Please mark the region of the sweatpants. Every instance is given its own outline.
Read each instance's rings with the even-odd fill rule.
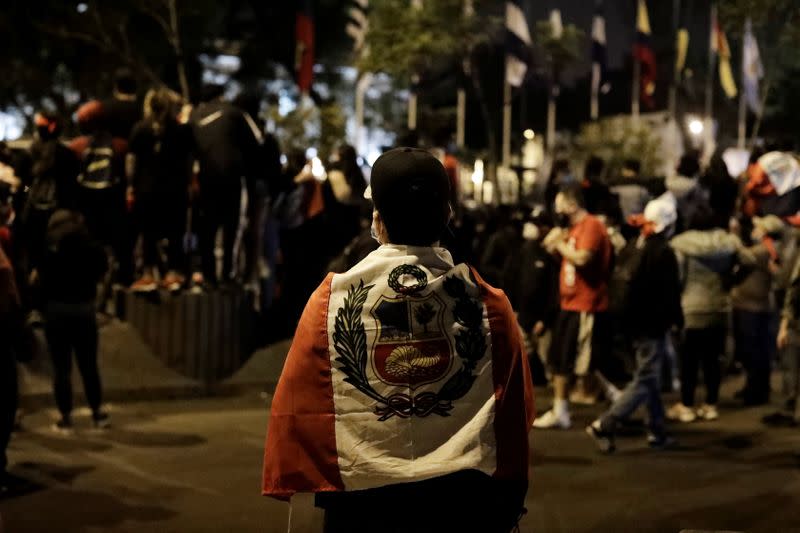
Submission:
[[[726,336],[726,326],[719,325],[705,328],[686,328],[683,349],[681,355],[681,393],[682,403],[689,408],[694,405],[699,369],[702,364],[703,373],[706,389],[706,404],[717,405],[721,380],[721,357],[724,352]]]
[[[57,407],[63,417],[69,417],[73,408],[72,375],[73,354],[83,382],[87,402],[93,413],[99,410],[102,400],[102,390],[98,366],[98,332],[93,304],[51,304],[47,306],[45,333],[53,364],[54,378],[54,394]]]
[[[241,179],[232,179],[230,183],[226,183],[224,187],[216,183],[205,183],[201,180],[201,189],[199,201],[200,217],[198,228],[198,238],[204,278],[208,282],[226,281],[234,277],[234,269],[236,265],[236,256],[242,236],[242,215],[241,211],[243,184]],[[217,232],[221,227],[223,234],[223,246],[222,279],[218,280],[216,265],[215,249]]]

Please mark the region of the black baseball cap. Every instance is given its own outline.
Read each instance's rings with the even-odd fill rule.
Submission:
[[[371,174],[370,185],[365,192],[365,197],[371,199],[386,224],[390,236],[396,244],[429,244],[437,240],[446,225],[449,216],[450,180],[441,162],[427,150],[400,146],[381,155],[374,163]],[[432,236],[431,240],[424,242]]]

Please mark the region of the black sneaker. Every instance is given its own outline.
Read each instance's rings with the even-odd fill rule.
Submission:
[[[666,434],[657,434],[649,433],[647,438],[648,446],[652,449],[661,450],[673,447],[677,443],[674,438]]]
[[[768,426],[775,427],[793,427],[797,426],[797,422],[792,415],[780,412],[776,412],[762,417],[762,423]]]
[[[71,436],[74,432],[74,426],[69,418],[61,418],[51,427],[53,431],[62,435],[67,436]]]
[[[610,454],[615,451],[615,441],[613,432],[602,431],[599,421],[595,421],[590,425],[586,427],[586,432],[595,442],[601,453]]]
[[[93,427],[98,430],[110,428],[111,424],[111,420],[109,414],[99,411],[92,415]]]

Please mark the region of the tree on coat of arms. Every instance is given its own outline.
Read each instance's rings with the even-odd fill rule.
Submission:
[[[436,314],[436,311],[433,306],[429,303],[425,303],[425,304],[417,306],[414,311],[414,315],[415,319],[419,324],[423,326],[424,333],[428,333],[428,324],[432,321]]]

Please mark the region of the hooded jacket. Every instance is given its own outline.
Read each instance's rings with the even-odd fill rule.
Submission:
[[[738,237],[720,229],[702,231],[692,230],[683,233],[673,238],[670,244],[677,256],[683,284],[681,303],[685,319],[686,328],[702,328],[718,324],[724,324],[731,305],[729,290],[725,283],[725,277],[729,275],[738,261],[747,266],[753,265],[756,261],[752,253],[745,248]]]

